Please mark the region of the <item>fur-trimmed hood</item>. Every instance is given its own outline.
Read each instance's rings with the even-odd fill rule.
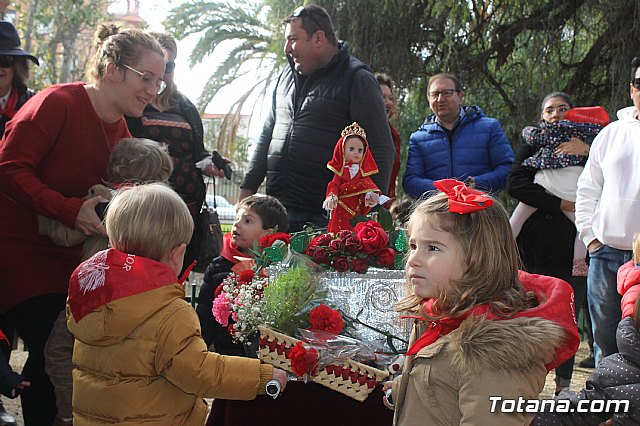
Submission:
[[[432,345],[422,349],[416,356],[430,358],[443,351],[451,353],[453,367],[464,374],[477,374],[480,370],[503,371],[526,371],[541,362],[546,365],[552,361],[557,349],[564,343],[565,333],[561,327],[546,319],[525,317],[497,321],[475,316],[471,316],[461,323],[458,329],[443,337]]]

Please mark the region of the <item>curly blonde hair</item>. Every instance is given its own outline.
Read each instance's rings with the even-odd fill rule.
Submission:
[[[92,60],[87,70],[88,79],[94,82],[98,81],[103,77],[106,70],[107,64],[112,63],[119,67],[125,64],[129,65],[137,63],[145,50],[152,51],[164,56],[163,48],[156,39],[147,33],[141,30],[133,28],[121,28],[114,24],[100,24],[94,35],[94,43],[96,51]]]

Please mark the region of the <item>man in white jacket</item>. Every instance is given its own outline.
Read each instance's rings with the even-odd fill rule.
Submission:
[[[588,303],[592,321],[594,340],[594,352],[596,364],[604,357],[618,352],[616,342],[616,329],[621,317],[620,303],[621,298],[616,289],[617,269],[632,258],[632,243],[634,234],[640,231],[640,220],[637,215],[640,210],[640,57],[632,60],[632,79],[629,92],[635,106],[621,109],[617,113],[618,120],[605,127],[594,140],[585,168],[578,182],[576,206],[576,224],[580,237],[588,248],[591,260],[587,282]]]

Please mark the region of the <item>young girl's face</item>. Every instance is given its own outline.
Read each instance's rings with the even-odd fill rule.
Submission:
[[[346,162],[351,162],[354,164],[359,164],[362,160],[364,153],[364,143],[359,137],[351,136],[344,142],[344,154]]]
[[[406,267],[408,279],[414,294],[422,298],[435,298],[451,286],[451,282],[461,279],[464,265],[462,260],[464,255],[462,248],[453,234],[438,230],[427,220],[422,220],[411,226],[409,244],[410,252]]]
[[[561,97],[556,97],[548,99],[543,107],[542,116],[543,120],[549,123],[553,123],[559,121],[563,119],[567,111],[571,108],[569,104]]]

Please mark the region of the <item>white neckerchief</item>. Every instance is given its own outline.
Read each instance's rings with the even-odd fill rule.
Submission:
[[[359,170],[359,164],[353,164],[346,166],[348,167],[351,179],[353,179]]]

